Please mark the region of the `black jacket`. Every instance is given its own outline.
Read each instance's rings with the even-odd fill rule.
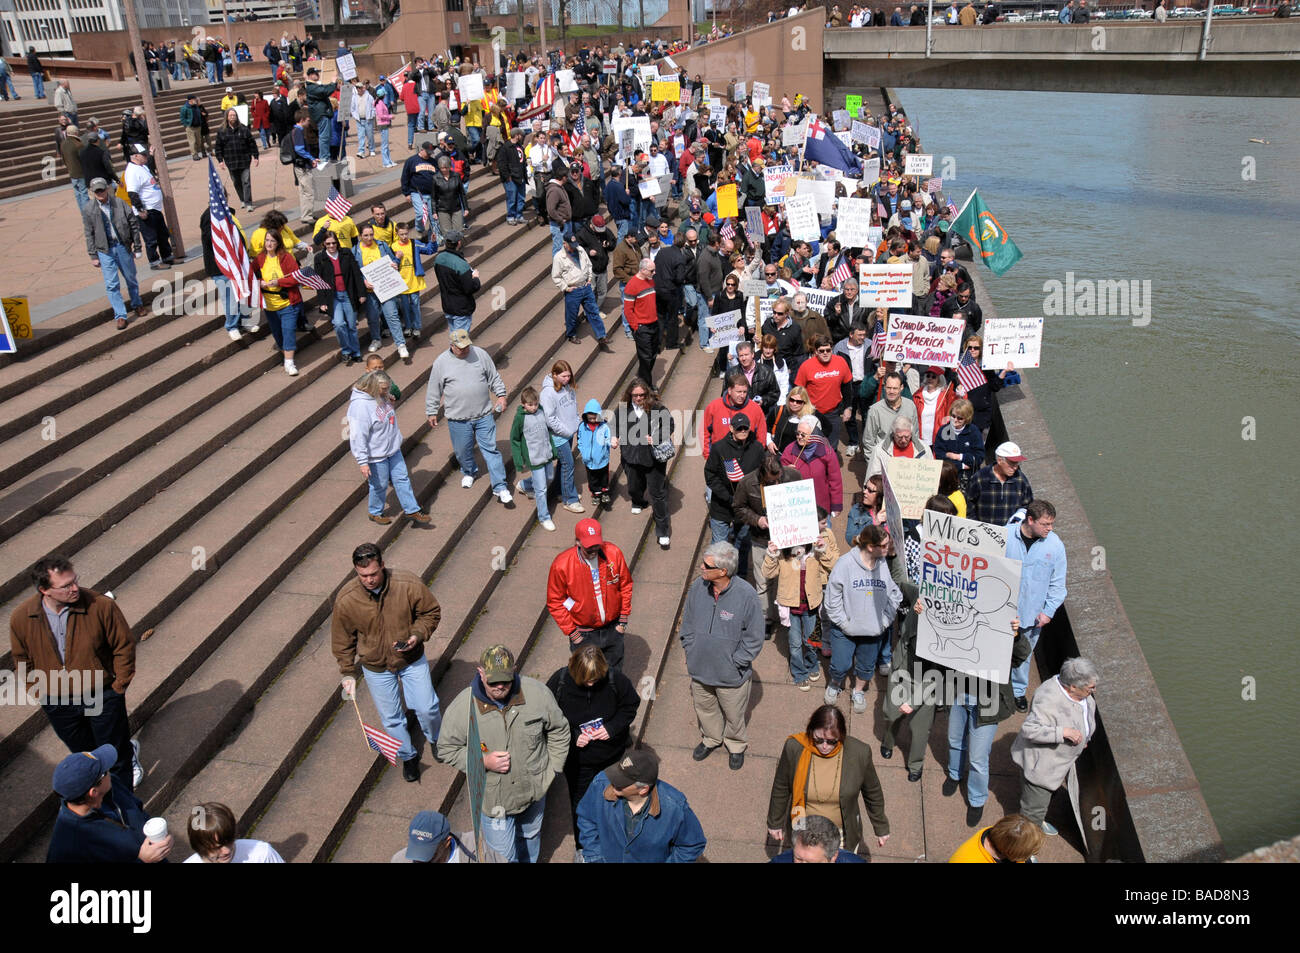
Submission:
[[[978,332],[982,325],[982,309],[976,302],[973,294],[969,301],[963,306],[958,300],[954,293],[948,297],[940,307],[940,317],[949,318],[959,312],[966,314],[966,328],[962,337]]]
[[[453,213],[462,209],[462,182],[460,176],[453,172],[446,177],[439,172],[432,177],[432,192],[435,212]]]
[[[94,178],[103,178],[111,184],[119,181],[119,177],[112,168],[111,159],[106,151],[100,146],[97,140],[89,143],[78,152],[85,180],[88,184]]]
[[[618,760],[630,745],[629,730],[638,710],[640,699],[628,677],[619,671],[612,671],[591,688],[575,683],[565,667],[557,670],[546,683],[571,727],[570,757],[576,757],[578,764],[603,767]],[[608,740],[592,740],[582,748],[576,746],[580,726],[597,718],[602,719],[604,728],[610,736]]]
[[[599,192],[592,180],[583,178],[581,188],[575,187],[571,178],[566,177],[564,186],[570,202],[572,213],[572,221],[576,222],[587,220],[597,212],[601,199]]]
[[[527,163],[523,153],[522,147],[510,142],[501,147],[497,154],[498,167],[502,181],[510,180],[522,187],[526,185],[528,179],[527,168]]]
[[[735,519],[732,507],[733,495],[739,481],[729,479],[726,463],[731,460],[737,461],[743,474],[751,473],[759,467],[766,454],[766,449],[759,443],[751,430],[743,443],[738,443],[731,432],[712,444],[705,468],[706,484],[711,491],[708,517],[731,524]]]
[[[687,264],[681,252],[674,246],[663,246],[654,259],[656,267],[654,278],[656,293],[666,293],[680,296],[685,285],[694,281],[696,277],[692,270],[688,272]]]
[[[224,162],[230,170],[242,170],[251,166],[252,159],[259,157],[258,147],[247,126],[238,122],[232,127],[223,122],[215,138],[214,153],[219,162]]]
[[[579,229],[576,234],[577,239],[582,248],[586,250],[591,262],[594,276],[605,275],[609,262],[609,255],[614,249],[616,245],[616,236],[607,229],[596,229],[588,222]]]
[[[847,337],[853,323],[857,321],[870,327],[871,323],[871,315],[873,310],[864,306],[860,295],[850,304],[842,293],[829,302],[823,314],[833,339],[836,343]],[[835,311],[838,305],[840,311]]]
[[[443,249],[434,260],[433,266],[439,285],[442,306],[445,314],[464,316],[473,315],[475,307],[474,294],[480,290],[482,284],[478,278],[473,277],[472,270],[467,261],[458,252],[448,249]]]
[[[793,383],[793,375],[798,363],[797,358],[803,351],[802,342],[802,332],[798,322],[791,320],[785,329],[777,327],[773,319],[770,318],[762,324],[761,331],[763,335],[770,334],[777,338],[778,345],[776,354],[790,364],[792,369],[791,378]]]
[[[368,294],[360,268],[350,249],[340,248],[339,257],[345,288],[352,305],[356,309],[360,307],[361,299]],[[322,279],[333,287],[334,273],[334,266],[327,253],[323,249],[314,255],[313,268]]]
[[[758,402],[768,417],[780,398],[779,384],[772,369],[758,360],[756,355],[756,365],[750,388],[750,397]]]
[[[698,258],[696,288],[706,300],[711,300],[723,290],[724,276],[731,266],[722,259],[721,254],[710,248],[705,248]]]

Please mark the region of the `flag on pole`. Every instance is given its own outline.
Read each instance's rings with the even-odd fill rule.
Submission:
[[[325,204],[325,208],[328,214],[337,221],[342,221],[350,212],[352,204],[338,192],[336,188],[332,186]]]
[[[1009,237],[1004,229],[979,196],[976,188],[952,223],[952,230],[969,243],[974,251],[994,273],[1001,275],[1011,268],[1022,256],[1020,249]]]
[[[885,344],[886,338],[885,322],[878,322],[873,335],[871,351],[871,356],[877,359],[882,355]]]
[[[813,120],[808,126],[804,147],[804,159],[838,169],[848,175],[859,177],[862,173],[861,165],[858,159],[843,142],[818,120]]]
[[[987,381],[978,361],[967,351],[963,355],[957,369],[957,373],[961,396],[965,396],[975,389],[985,385]]]
[[[554,104],[557,88],[557,82],[554,75],[554,64],[543,79],[541,79],[530,103],[517,117],[521,121],[546,113]]]
[[[211,240],[214,259],[219,269],[230,281],[237,298],[255,308],[263,306],[260,282],[254,279],[253,270],[240,230],[229,209],[225,192],[213,162],[209,157],[209,199]]]
[[[397,761],[396,755],[401,746],[399,741],[381,730],[368,725],[363,722],[362,726],[368,745],[373,749],[384,756],[391,765],[396,765]]]
[[[400,89],[400,85],[404,80],[405,75],[411,68],[411,63],[403,63],[400,69],[391,74],[387,77],[389,82]]]
[[[836,269],[832,272],[831,279],[832,287],[837,288],[846,280],[852,276],[852,270],[847,256],[844,256]]]
[[[311,267],[303,267],[288,276],[289,278],[296,279],[300,285],[320,291],[327,291],[332,290],[331,286],[323,279]]]
[[[720,229],[720,234],[723,239],[734,239],[735,233],[735,227],[732,221],[729,219],[724,221],[724,222]]]

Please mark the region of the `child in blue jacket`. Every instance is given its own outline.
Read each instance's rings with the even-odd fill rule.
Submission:
[[[618,447],[618,440],[612,437],[609,425],[605,422],[599,402],[593,398],[584,406],[583,419],[577,431],[579,453],[584,463],[594,509],[602,505],[607,509],[612,507],[609,478],[610,451]]]

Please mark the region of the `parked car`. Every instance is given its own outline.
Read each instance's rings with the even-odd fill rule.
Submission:
[[[1028,18],[1023,14],[1016,12],[1008,12],[1003,19],[1006,22],[1027,22]]]
[[[1250,7],[1248,12],[1253,15],[1273,16],[1277,12],[1278,4],[1257,4]]]
[[[1057,21],[1059,17],[1059,10],[1053,9],[1040,10],[1036,19],[1048,21]]]
[[[1170,18],[1179,18],[1200,17],[1202,11],[1189,7],[1176,7],[1170,14]]]
[[[1242,16],[1247,15],[1247,10],[1241,7],[1228,4],[1213,5],[1212,11],[1212,15],[1216,17],[1224,16],[1229,17]]]

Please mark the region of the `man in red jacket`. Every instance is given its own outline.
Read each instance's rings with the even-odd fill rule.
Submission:
[[[624,635],[630,613],[633,582],[623,554],[616,545],[603,542],[600,524],[594,518],[579,520],[576,527],[576,545],[556,556],[549,571],[547,587],[547,607],[560,629],[570,639],[572,651],[589,644],[601,648],[611,669],[620,671],[624,653]]]
[[[640,261],[638,273],[625,285],[623,299],[624,317],[633,332],[638,362],[638,375],[648,386],[652,386],[653,365],[661,346],[661,331],[658,323],[656,297],[653,280],[655,267],[653,259],[645,258]]]

